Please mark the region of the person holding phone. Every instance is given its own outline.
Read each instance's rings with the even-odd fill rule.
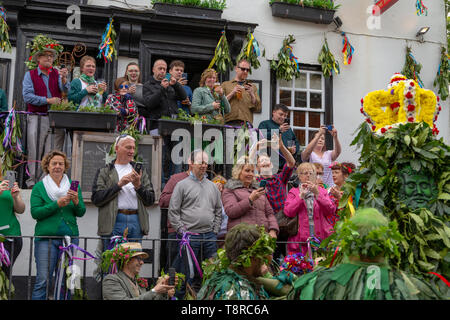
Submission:
[[[130,62],[126,67],[125,73],[123,77],[127,79],[129,83],[129,93],[134,100],[137,108],[141,108],[144,107],[143,92],[143,88],[141,71],[138,62]]]
[[[130,93],[129,95],[130,84],[126,78],[117,78],[114,84],[115,90],[115,94],[110,94],[107,99],[105,105],[110,108],[116,112],[118,116],[116,130],[118,133],[126,129],[130,123],[132,123],[135,118],[137,114],[137,110],[135,102]]]
[[[191,114],[190,109],[193,98],[193,93],[192,89],[188,86],[188,82],[187,73],[184,73],[185,69],[185,65],[183,61],[179,60],[175,60],[170,63],[169,68],[169,74],[177,80],[182,86],[186,93],[187,97],[185,100],[181,100],[177,101],[178,108],[184,110],[187,114]]]
[[[6,276],[9,280],[10,273],[15,262],[22,249],[23,242],[21,237],[21,228],[15,213],[22,214],[25,210],[25,204],[21,196],[21,192],[17,182],[13,181],[14,177],[12,174],[10,180],[1,178],[1,170],[0,173],[0,234],[6,237],[6,241],[2,243],[10,255],[10,266],[2,265],[2,269],[5,273]]]
[[[314,137],[301,154],[301,158],[303,162],[309,161],[309,162],[313,163],[317,162],[322,164],[324,168],[323,183],[330,187],[334,185],[331,170],[329,166],[338,158],[342,150],[340,142],[338,138],[338,134],[336,128],[332,125],[322,125],[319,130],[314,136]],[[325,135],[327,131],[332,135],[333,139],[334,149],[332,150],[326,150],[325,139]]]
[[[36,220],[35,230],[34,234],[35,240],[36,280],[32,294],[32,300],[43,300],[47,299],[47,280],[51,283],[58,259],[60,246],[64,246],[63,240],[64,236],[71,236],[71,243],[78,245],[79,232],[77,222],[77,218],[83,217],[86,211],[82,196],[81,190],[77,183],[72,184],[66,173],[69,168],[69,161],[65,153],[60,151],[54,150],[44,156],[41,162],[42,169],[46,174],[42,181],[38,182],[34,187],[32,191],[30,201],[32,218]],[[48,236],[57,237],[56,239],[42,238],[39,236]]]
[[[274,212],[270,203],[266,196],[266,189],[257,182],[254,174],[255,166],[247,156],[243,156],[237,161],[232,170],[232,178],[228,180],[224,187],[222,195],[222,201],[225,211],[228,216],[228,222],[227,229],[230,230],[236,225],[242,222],[264,226],[266,230],[272,237],[277,238],[279,230],[277,221],[275,217]]]
[[[329,196],[327,190],[319,186],[316,179],[317,177],[315,166],[311,163],[301,163],[297,170],[300,181],[299,187],[290,188],[285,204],[283,212],[286,216],[292,218],[298,215],[298,233],[294,236],[288,238],[288,242],[287,249],[289,253],[297,253],[301,252],[304,256],[307,253],[308,247],[306,243],[309,238],[315,237],[321,241],[328,237],[333,231],[333,227],[328,219],[334,215],[336,208],[334,203]],[[302,242],[301,247],[298,242]]]

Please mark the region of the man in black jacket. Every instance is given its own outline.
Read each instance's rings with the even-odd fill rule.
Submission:
[[[186,92],[180,83],[174,78],[167,73],[167,64],[164,60],[160,59],[155,61],[152,71],[154,75],[144,84],[143,91],[143,95],[145,106],[145,108],[139,108],[139,114],[152,120],[156,120],[161,118],[161,116],[167,116],[178,115],[178,106],[177,101],[184,101],[187,97]],[[162,161],[163,165],[162,188],[168,180],[171,174],[170,167],[174,168],[173,162],[171,164],[170,157],[171,151],[173,147],[177,142],[172,142],[170,136],[164,136],[163,156]],[[150,121],[150,130],[156,129],[157,123],[154,121]]]
[[[139,108],[139,114],[145,117],[156,120],[161,118],[161,116],[167,116],[176,115],[178,112],[178,108],[177,101],[181,100],[185,100],[187,96],[185,91],[182,86],[175,78],[171,77],[170,81],[166,78],[167,64],[163,59],[155,61],[152,70],[153,74],[143,87],[143,95],[145,104],[145,108]],[[156,124],[154,124],[151,129],[156,128]]]

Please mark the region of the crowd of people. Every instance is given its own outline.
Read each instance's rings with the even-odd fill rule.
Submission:
[[[278,240],[274,258],[281,259],[289,253],[307,253],[306,241],[313,238],[320,242],[331,234],[338,217],[338,204],[342,194],[341,189],[355,165],[349,162],[336,163],[341,151],[337,128],[321,126],[315,136],[301,153],[298,140],[286,120],[290,111],[284,104],[278,104],[273,108],[271,119],[261,122],[258,127],[267,131],[250,151],[248,156],[241,157],[233,166],[230,180],[220,176],[207,178],[208,154],[199,149],[186,156],[187,171],[182,171],[182,166],[163,167],[163,188],[158,206],[167,209],[168,215],[169,261],[165,268],[173,267],[187,277],[185,283],[199,292],[201,285],[201,272],[186,256],[198,263],[214,257],[230,229],[243,223],[262,226],[271,237]],[[253,112],[261,110],[261,102],[255,85],[246,80],[251,67],[247,60],[237,61],[235,78],[220,85],[216,71],[208,68],[202,73],[198,88],[192,91],[184,74],[185,66],[181,60],[172,61],[168,67],[166,61],[160,59],[154,62],[152,73],[147,82],[141,83],[141,71],[137,63],[128,63],[124,76],[114,80],[114,93],[107,94],[107,82],[96,78],[96,59],[85,55],[80,62],[81,76],[69,82],[67,69],[52,68],[57,53],[52,48],[45,48],[33,57],[39,67],[26,73],[23,83],[23,96],[29,112],[45,114],[51,105],[61,103],[64,93],[69,100],[80,106],[106,107],[116,111],[119,119],[116,132],[124,130],[136,114],[155,120],[165,116],[176,116],[180,109],[219,120],[224,124],[235,125],[253,121]],[[37,277],[32,296],[33,299],[47,299],[46,285],[50,275],[54,273],[62,240],[47,238],[70,236],[76,245],[79,234],[77,219],[82,218],[86,211],[80,186],[74,186],[66,173],[71,162],[62,150],[64,131],[56,132],[55,150],[49,151],[48,117],[28,114],[28,129],[28,156],[41,161],[42,174],[34,175],[36,163],[31,162],[27,187],[32,188],[30,204],[31,216],[36,220],[34,253],[36,262]],[[101,238],[101,252],[111,249],[111,238],[123,236],[126,231],[128,241],[140,243],[149,232],[149,215],[146,208],[155,202],[155,194],[148,173],[134,162],[135,150],[135,138],[122,133],[116,139],[114,146],[116,158],[97,171],[92,188],[92,202],[98,209],[98,234]],[[9,213],[0,215],[0,226],[9,225],[0,232],[6,236],[21,236],[20,226],[14,213],[24,213],[25,207],[18,184],[10,187],[5,179],[0,184],[0,204]],[[113,278],[106,278],[105,290],[104,299],[124,298],[112,288],[134,278],[143,263],[141,249],[136,247],[132,259],[127,262],[122,273]],[[127,298],[153,299],[162,293],[183,298],[186,290],[185,284],[175,292],[163,276],[152,294],[141,297],[142,291],[129,288]],[[280,233],[277,217],[280,213],[290,218],[298,217],[298,230],[294,236],[287,236]],[[178,255],[183,244],[175,240],[189,235],[192,254]],[[171,137],[164,140],[163,163],[170,163]],[[14,238],[14,254],[11,258],[11,267],[22,249],[20,238]],[[280,156],[277,168],[267,153],[260,152],[267,146]],[[334,150],[326,150],[325,139],[327,132],[333,137]],[[40,134],[40,146],[36,145],[36,131]],[[43,150],[42,156],[39,160],[38,150]],[[295,187],[288,183],[297,179]]]

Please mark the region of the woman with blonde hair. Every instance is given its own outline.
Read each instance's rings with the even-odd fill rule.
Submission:
[[[194,90],[191,108],[192,114],[197,113],[200,115],[205,115],[209,119],[215,119],[221,121],[222,125],[224,122],[224,115],[230,112],[231,108],[223,89],[217,82],[217,72],[213,69],[207,69],[202,73],[199,85],[199,87]]]
[[[279,231],[278,224],[271,206],[265,194],[265,188],[259,186],[255,179],[254,171],[256,166],[250,163],[249,157],[245,156],[239,159],[232,169],[232,178],[228,180],[224,187],[222,195],[222,202],[226,213],[228,217],[228,222],[227,229],[229,230],[234,226],[243,222],[264,226],[266,230],[272,237],[276,238]]]
[[[301,249],[299,243],[288,243],[288,252],[293,253],[297,253],[301,251],[304,256],[307,252],[306,240],[316,238],[320,241],[331,235],[333,228],[327,219],[334,214],[336,208],[335,205],[328,195],[327,190],[317,185],[316,180],[316,167],[311,163],[306,162],[299,165],[297,170],[300,181],[300,185],[295,188],[291,188],[288,194],[283,213],[288,217],[292,218],[298,215],[298,233],[294,236],[288,239],[289,242],[302,242]]]

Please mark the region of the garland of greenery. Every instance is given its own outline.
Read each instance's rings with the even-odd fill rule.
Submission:
[[[20,140],[22,136],[19,114],[15,110],[15,105],[5,120],[5,129],[0,136],[0,145],[1,165],[2,163],[1,172],[3,177],[8,170],[14,170],[19,164],[15,164],[17,157],[21,157],[23,153],[23,149]]]
[[[9,26],[7,25],[6,16],[6,11],[3,6],[0,6],[0,48],[4,51],[10,53],[12,48],[11,44],[9,40]]]
[[[424,87],[423,83],[420,77],[420,73],[422,66],[421,64],[417,62],[412,54],[412,52],[411,47],[407,46],[406,51],[405,63],[401,73],[409,79],[414,79],[420,86],[422,88]]]
[[[195,7],[212,9],[223,10],[226,8],[226,0],[152,0],[152,4],[159,3],[175,4],[180,5]]]
[[[436,88],[437,84],[439,86],[439,90],[438,92],[442,100],[446,100],[449,95],[449,90],[448,90],[450,79],[450,69],[449,58],[450,58],[446,51],[445,47],[441,47],[441,60],[436,77],[433,84]]]
[[[291,46],[295,41],[294,35],[289,35],[283,40],[283,44],[278,54],[278,60],[272,60],[270,64],[271,69],[276,71],[276,79],[284,79],[289,82],[294,77],[299,77],[300,73],[300,68],[298,58],[294,56],[292,46]]]
[[[179,109],[178,112],[176,120],[172,118],[167,116],[162,116],[161,119],[165,120],[186,121],[192,124],[195,124],[201,122],[201,123],[212,124],[222,124],[221,120],[214,119],[210,119],[204,115],[202,116],[201,116],[197,113],[191,115],[183,109]]]
[[[406,270],[412,273],[425,275],[431,271],[442,274],[446,277],[450,278],[450,239],[449,216],[450,208],[448,204],[450,197],[450,147],[444,143],[442,138],[438,140],[434,138],[431,128],[425,123],[415,123],[401,124],[389,130],[382,136],[375,136],[366,122],[359,127],[359,132],[351,144],[360,148],[360,170],[353,173],[349,176],[343,187],[344,194],[340,201],[341,217],[348,218],[351,214],[350,209],[347,204],[350,196],[355,195],[357,188],[362,190],[359,202],[359,207],[372,207],[377,209],[389,219],[397,222],[400,233],[404,238],[400,246],[400,258],[394,257],[393,262],[402,270]],[[409,208],[397,198],[401,185],[397,175],[401,166],[409,163],[413,171],[419,172],[423,168],[432,175],[438,186],[438,192],[437,199],[432,201],[428,207],[414,210]]]
[[[336,10],[342,5],[338,4],[335,4],[334,1],[330,0],[279,0],[270,0],[270,4],[277,2],[287,3],[292,4],[300,5],[306,7],[311,7],[324,9],[331,10]]]
[[[322,71],[325,77],[331,77],[333,72],[334,71],[336,75],[340,73],[340,69],[339,64],[334,57],[334,56],[329,49],[327,41],[325,37],[325,42],[320,52],[318,57],[318,61],[321,65],[322,67]]]
[[[218,43],[216,47],[214,56],[210,63],[208,68],[211,69],[215,64],[217,73],[225,73],[232,68],[233,65],[229,51],[229,47],[228,42],[226,36],[225,30],[221,31],[221,36]]]
[[[32,59],[35,53],[44,49],[45,48],[49,48],[53,49],[57,52],[58,56],[63,50],[63,46],[59,44],[59,42],[52,39],[42,34],[38,34],[38,35],[34,37],[32,44],[28,42],[27,43],[26,48],[30,48],[30,55],[27,62],[26,60],[25,62],[26,66],[31,70],[37,68],[37,63]],[[54,65],[56,61],[55,59],[54,63]]]
[[[261,54],[258,42],[257,41],[254,37],[253,32],[252,34],[250,30],[249,29],[246,37],[246,41],[243,46],[240,53],[236,59],[237,62],[243,59],[245,59],[250,63],[251,67],[252,68],[257,69],[260,67],[260,63],[258,59],[258,58]],[[265,49],[262,54],[263,57],[265,57]],[[250,72],[251,74],[251,69]]]

